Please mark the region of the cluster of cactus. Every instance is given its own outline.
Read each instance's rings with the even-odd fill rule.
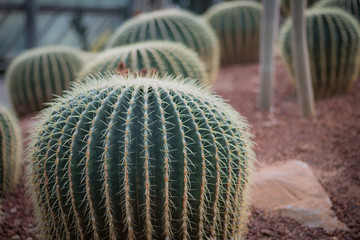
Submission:
[[[7,109],[3,106],[0,105],[0,165],[0,197],[9,192],[16,186],[19,180],[20,168],[21,168],[22,146],[22,141],[19,127],[17,121],[16,117]]]
[[[360,0],[323,0],[316,4],[314,7],[333,7],[342,9],[348,12],[354,16],[360,21]]]
[[[108,71],[114,71],[121,62],[132,71],[144,69],[156,69],[160,77],[167,75],[181,76],[196,79],[201,83],[205,83],[210,84],[210,80],[207,73],[206,68],[204,64],[196,53],[192,50],[179,43],[167,41],[150,41],[148,42],[144,42],[110,49],[99,55],[96,60],[88,64],[80,74],[79,81],[84,81],[87,76]]]
[[[12,104],[18,115],[22,116],[32,112],[36,112],[44,108],[44,103],[46,103],[53,99],[53,95],[61,95],[64,90],[69,89],[70,85],[70,82],[75,80],[79,70],[82,68],[83,62],[79,56],[78,50],[65,47],[44,47],[26,52],[18,57],[10,64],[6,77],[6,82]]]
[[[184,10],[170,9],[168,10],[161,10],[143,14],[127,21],[115,32],[109,41],[107,48],[131,44],[138,42],[153,40],[163,40],[179,42],[194,50],[205,63],[209,76],[212,82],[216,77],[218,72],[220,57],[218,42],[215,34],[209,25],[200,18]]]
[[[334,96],[334,95],[346,93],[350,90],[353,83],[358,77],[360,61],[360,28],[358,23],[354,17],[342,10],[331,8],[315,8],[306,12],[307,42],[308,46],[311,75],[315,99],[317,99]],[[288,20],[281,31],[280,38],[281,51],[290,72],[294,77],[291,41],[292,23]]]
[[[99,78],[77,86],[42,112],[41,117],[33,132],[29,170],[34,202],[42,238],[47,239],[224,239],[242,239],[247,222],[249,178],[254,159],[251,140],[247,124],[240,115],[220,98],[213,95],[193,82],[183,81],[169,77],[160,78],[131,75],[126,77],[108,73]]]
[[[237,1],[233,2],[226,2],[217,4],[206,12],[204,17],[215,31],[220,43],[221,55],[221,61],[223,65],[225,65],[242,62],[253,62],[259,60],[259,38],[262,7],[259,3],[247,1]]]
[[[283,15],[285,16],[289,16],[290,14],[290,1],[292,0],[281,0],[280,10]],[[319,1],[321,0],[306,0],[307,7],[310,7]],[[339,1],[344,1],[342,0],[341,0]],[[300,0],[302,1],[304,0]]]

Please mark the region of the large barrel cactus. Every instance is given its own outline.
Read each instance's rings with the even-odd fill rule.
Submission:
[[[315,98],[319,99],[333,96],[337,94],[347,93],[350,90],[353,83],[358,77],[360,61],[360,29],[356,19],[342,10],[328,8],[324,9],[315,8],[306,12],[306,17],[307,39],[312,82]],[[294,76],[291,42],[292,22],[288,20],[281,31],[280,42],[282,55],[292,76]]]
[[[342,9],[348,12],[354,16],[360,21],[360,0],[323,0],[316,4],[314,7],[333,7]]]
[[[179,43],[166,41],[150,41],[148,42],[144,42],[110,49],[101,54],[97,59],[86,66],[80,75],[79,80],[83,81],[88,74],[102,73],[116,70],[120,63],[124,63],[126,67],[133,71],[144,69],[156,69],[156,70],[160,76],[171,75],[187,77],[197,79],[201,83],[210,83],[210,81],[204,64],[197,54],[192,50]]]
[[[164,40],[180,42],[197,52],[206,65],[210,79],[215,80],[218,72],[220,57],[218,42],[215,34],[209,25],[200,18],[190,13],[183,10],[171,9],[166,10],[161,10],[148,13],[142,14],[126,22],[114,33],[109,42],[107,48],[131,44],[144,41],[153,40]]]
[[[158,79],[150,77],[119,76],[104,74],[103,78],[76,87],[64,97],[60,98],[49,108],[43,111],[35,129],[30,154],[29,175],[42,239],[241,239],[246,228],[248,205],[249,175],[254,159],[248,126],[240,115],[222,100],[193,83],[179,83],[179,79]]]
[[[19,115],[22,116],[32,112],[36,112],[44,108],[44,103],[49,102],[53,97],[53,95],[61,95],[64,90],[69,89],[71,81],[74,81],[83,64],[79,54],[78,50],[66,47],[45,47],[28,51],[18,57],[11,63],[7,72],[6,81],[11,102],[14,108]]]
[[[261,8],[261,4],[255,2],[245,1],[237,1],[233,2],[226,2],[217,4],[208,10],[204,15],[206,19],[215,31],[220,43],[222,65],[225,65],[242,62],[253,62],[259,60],[259,45],[260,47],[259,39],[261,16],[262,9]]]
[[[19,180],[19,176],[21,167],[22,150],[22,141],[21,136],[20,129],[18,125],[17,120],[10,111],[3,106],[0,105],[0,170],[0,197],[9,192],[15,187]]]

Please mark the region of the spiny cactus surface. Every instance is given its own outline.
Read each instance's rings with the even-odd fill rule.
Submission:
[[[358,76],[360,60],[360,30],[359,25],[355,18],[342,10],[328,8],[324,9],[320,8],[315,8],[306,12],[307,42],[308,46],[312,83],[314,91],[314,96],[318,99],[332,96],[339,94],[347,93]],[[294,76],[291,43],[292,22],[288,20],[281,31],[280,41],[281,51],[290,73]]]
[[[86,66],[80,74],[79,81],[84,81],[89,74],[104,73],[107,71],[114,71],[121,62],[132,71],[147,69],[156,69],[159,75],[160,76],[171,75],[189,77],[197,80],[201,83],[205,83],[210,84],[210,80],[207,73],[206,68],[204,64],[197,54],[197,53],[180,43],[165,41],[156,41],[152,42],[144,42],[110,49],[100,55],[97,59]]]
[[[360,0],[323,0],[316,4],[314,7],[333,7],[342,9],[348,12],[354,16],[360,21]]]
[[[226,2],[217,4],[206,12],[204,16],[211,26],[215,31],[218,38],[221,51],[221,60],[223,65],[225,65],[242,62],[253,62],[259,60],[259,39],[261,16],[261,4],[255,2],[241,1],[237,1],[233,2]]]
[[[249,177],[254,159],[248,126],[240,115],[221,99],[192,83],[179,83],[179,79],[158,79],[154,77],[146,77],[106,75],[99,81],[89,82],[85,85],[79,85],[49,108],[43,111],[34,133],[30,154],[29,175],[42,239],[243,239],[247,222]]]
[[[36,112],[44,108],[44,103],[49,102],[53,97],[53,95],[62,95],[63,90],[67,90],[70,86],[70,82],[74,81],[79,71],[82,67],[83,63],[80,57],[80,51],[66,47],[45,47],[28,51],[17,57],[10,65],[6,77],[6,82],[11,102],[14,108],[19,115],[22,116],[32,112]]]
[[[16,119],[10,111],[3,106],[0,105],[0,197],[9,192],[15,187],[19,180],[20,169],[22,153],[22,141],[19,127]]]
[[[215,34],[209,25],[200,18],[190,13],[183,10],[171,9],[167,10],[161,10],[143,14],[127,21],[114,33],[107,46],[107,48],[131,44],[138,42],[153,40],[163,40],[180,42],[197,52],[206,65],[209,76],[213,82],[217,76],[219,66],[220,56],[218,41]]]

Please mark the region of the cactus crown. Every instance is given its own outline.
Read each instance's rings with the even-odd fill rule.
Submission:
[[[62,239],[66,236],[70,239],[181,239],[239,239],[243,236],[247,221],[249,177],[254,161],[248,126],[240,115],[222,100],[192,82],[180,82],[179,79],[148,77],[106,75],[98,80],[93,80],[83,85],[78,85],[64,97],[57,99],[50,108],[44,110],[34,131],[28,175],[32,183],[35,205],[43,238],[50,239]]]
[[[360,0],[324,0],[319,2],[313,7],[334,7],[342,9],[348,12],[354,16],[360,21]]]
[[[220,43],[221,55],[221,60],[224,65],[242,62],[247,62],[258,61],[259,57],[259,38],[261,15],[262,8],[260,4],[255,2],[239,1],[233,2],[226,2],[215,5],[206,12],[204,16],[216,33]]]
[[[15,187],[19,180],[20,169],[22,153],[22,143],[20,130],[16,119],[10,111],[3,106],[0,105],[0,197],[10,191]]]
[[[209,83],[209,80],[205,65],[194,51],[186,47],[180,43],[164,41],[150,41],[148,42],[144,42],[110,49],[99,55],[97,59],[86,66],[80,75],[79,80],[83,81],[85,76],[99,72],[101,73],[105,73],[105,71],[112,71],[122,62],[131,70],[151,69],[153,68],[157,70],[160,76],[171,75],[194,78],[203,83]]]
[[[23,115],[41,110],[44,106],[43,104],[51,100],[54,94],[61,95],[63,90],[69,89],[71,81],[74,81],[78,72],[81,68],[83,64],[81,58],[78,56],[80,51],[68,47],[53,46],[47,47],[39,48],[25,52],[18,57],[10,64],[6,77],[6,82],[11,101],[14,108],[19,115]]]
[[[163,40],[180,42],[197,52],[206,65],[210,78],[212,81],[216,78],[219,66],[220,55],[219,50],[218,41],[215,34],[209,25],[200,18],[189,12],[183,10],[173,9],[166,9],[143,14],[127,21],[115,32],[109,41],[107,47],[109,48],[117,46],[152,40]]]
[[[358,67],[360,63],[360,28],[355,18],[348,14],[343,10],[331,8],[314,8],[306,12],[307,39],[309,55],[311,75],[315,98],[319,99],[333,96],[337,94],[347,93],[358,76]],[[291,40],[291,27],[292,23],[289,19],[281,29],[280,40],[281,52],[289,70],[292,76],[294,76],[292,57]]]

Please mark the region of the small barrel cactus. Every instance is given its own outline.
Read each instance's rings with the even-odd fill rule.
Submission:
[[[187,77],[198,79],[199,82],[204,83],[209,83],[209,80],[205,65],[196,53],[192,50],[180,43],[165,41],[151,41],[140,43],[110,49],[101,54],[96,60],[88,64],[80,74],[79,80],[83,82],[89,74],[102,73],[106,71],[114,71],[121,62],[132,71],[144,69],[156,69],[159,75],[160,76],[171,75]]]
[[[350,90],[353,83],[358,77],[360,61],[360,28],[356,19],[344,11],[331,8],[314,8],[306,13],[307,42],[308,46],[311,75],[315,99],[335,96],[333,95],[346,93]],[[289,19],[281,30],[280,43],[282,55],[292,76],[294,76],[291,41],[292,24]]]
[[[259,39],[261,16],[262,9],[261,4],[255,2],[243,1],[237,1],[233,2],[226,2],[217,4],[206,12],[204,16],[215,31],[220,43],[221,55],[221,61],[223,65],[227,65],[235,63],[253,62],[259,60],[259,48],[260,44]]]
[[[206,90],[191,82],[179,82],[179,79],[158,79],[153,76],[141,77],[130,75],[126,77],[122,76],[105,74],[102,79],[90,81],[83,85],[79,85],[42,112],[40,120],[35,128],[30,153],[29,175],[42,239],[231,239],[241,239],[246,229],[248,205],[249,175],[253,166],[254,157],[248,125],[241,116],[221,99],[211,94]]]
[[[287,16],[289,16],[291,11],[290,6],[290,1],[292,0],[281,0],[280,10],[282,14],[282,15]],[[320,1],[321,0],[306,0],[306,3],[308,8],[313,6],[316,3]],[[339,0],[341,1],[343,0]]]
[[[17,120],[10,111],[3,106],[0,105],[0,153],[1,151],[0,160],[0,197],[9,192],[16,186],[19,180],[19,176],[21,167],[22,150],[22,140],[19,126]]]
[[[75,80],[79,70],[82,68],[83,62],[79,56],[80,54],[78,50],[66,47],[44,47],[28,51],[18,57],[10,64],[6,77],[6,82],[12,104],[17,113],[21,116],[25,115],[29,113],[36,112],[44,108],[44,103],[49,102],[53,97],[53,95],[61,95],[63,91],[69,89],[70,85],[70,82]]]
[[[348,12],[354,16],[360,21],[360,0],[323,0],[316,4],[314,7],[333,7],[342,9]]]
[[[115,32],[108,43],[107,48],[131,44],[138,42],[153,40],[164,40],[180,42],[197,52],[206,65],[209,76],[212,81],[216,80],[219,66],[220,56],[218,42],[215,34],[209,25],[200,18],[190,13],[183,10],[171,9],[166,10],[161,10],[143,14],[127,21]]]

